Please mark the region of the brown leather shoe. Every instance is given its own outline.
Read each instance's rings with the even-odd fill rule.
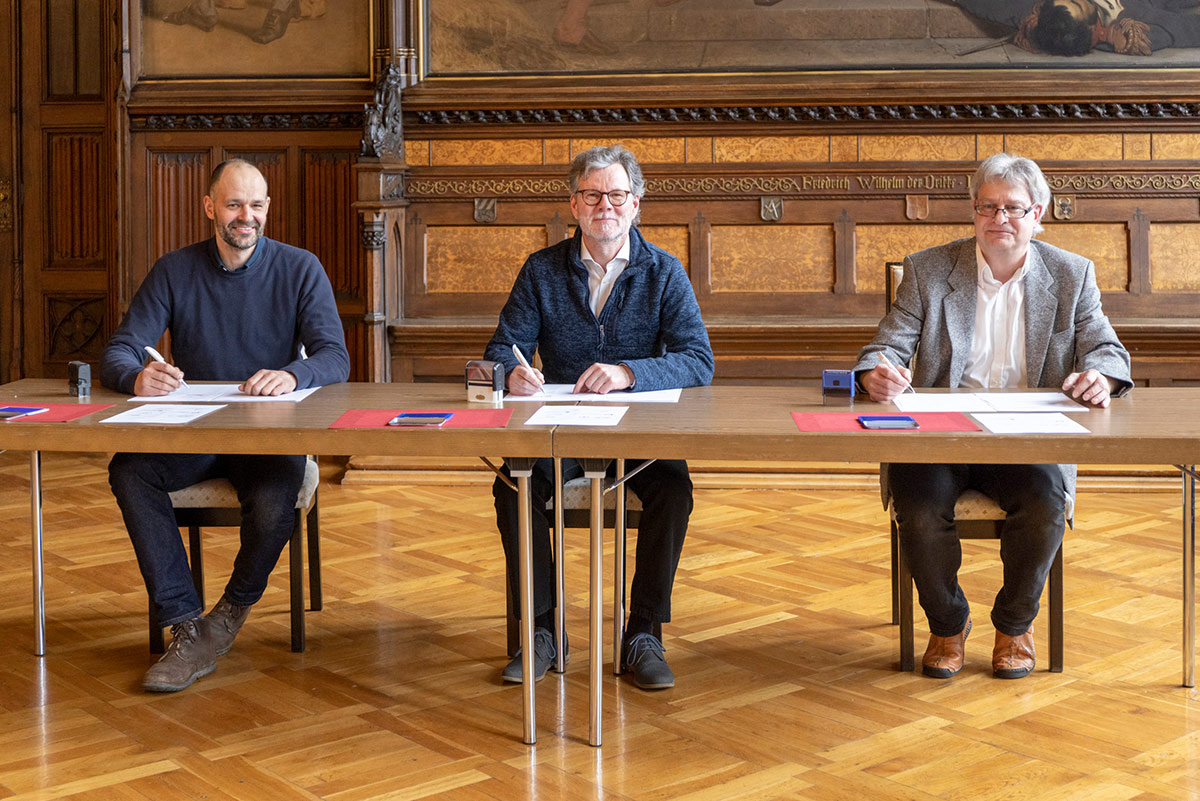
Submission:
[[[225,655],[232,648],[233,642],[249,614],[251,606],[237,606],[230,603],[223,594],[220,599],[206,618],[209,623],[209,633],[216,656]]]
[[[165,653],[144,675],[142,686],[144,690],[152,692],[174,692],[187,688],[197,679],[213,672],[216,668],[216,656],[209,633],[208,621],[201,616],[172,626],[173,638]]]
[[[1014,637],[996,630],[992,659],[993,673],[996,678],[1011,679],[1023,678],[1033,671],[1036,659],[1032,624],[1025,633]]]
[[[922,661],[924,675],[936,678],[949,678],[961,671],[965,660],[965,642],[972,627],[972,622],[969,616],[962,631],[955,635],[943,637],[932,634]]]

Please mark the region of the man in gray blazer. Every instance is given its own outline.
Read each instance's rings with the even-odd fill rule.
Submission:
[[[981,163],[971,183],[975,236],[908,255],[895,301],[870,344],[861,351],[855,371],[860,388],[876,402],[889,402],[909,386],[999,389],[1019,387],[1059,388],[1097,409],[1130,390],[1130,359],[1103,312],[1092,261],[1033,239],[1050,199],[1050,189],[1038,166],[1028,159],[998,153]],[[969,605],[956,579],[962,552],[954,523],[954,503],[965,489],[975,489],[994,499],[1008,513],[1000,539],[1004,581],[991,612],[996,632],[992,665],[997,678],[1021,678],[1033,670],[1035,660],[1032,625],[1049,568],[1062,540],[1066,498],[1074,493],[1075,465],[890,464],[882,474],[884,493],[894,504],[901,546],[932,630],[922,667],[925,675],[946,679],[960,671],[971,623]]]

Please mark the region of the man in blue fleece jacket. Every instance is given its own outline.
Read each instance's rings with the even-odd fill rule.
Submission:
[[[579,225],[575,236],[532,254],[518,274],[485,357],[504,364],[511,394],[533,395],[545,381],[574,384],[575,392],[643,391],[704,385],[711,381],[714,361],[707,334],[689,278],[678,259],[650,243],[635,228],[645,184],[634,154],[619,146],[593,148],[575,157],[569,175],[571,210]],[[684,460],[658,460],[628,481],[642,503],[628,623],[622,650],[622,667],[642,689],[672,688],[675,679],[663,655],[661,624],[670,620],[670,596],[692,506],[692,484]],[[553,494],[553,461],[538,460],[532,478],[535,641],[534,674],[540,680],[555,657],[553,566],[545,504]],[[511,591],[518,589],[518,507],[516,493],[498,479],[493,491]],[[544,372],[520,366],[511,349],[514,344],[527,356],[540,352]],[[503,670],[503,680],[521,683],[523,676],[520,652]],[[564,480],[582,475],[578,464],[564,459]]]
[[[330,283],[315,255],[262,237],[270,200],[265,179],[251,163],[234,159],[216,166],[203,205],[214,226],[214,238],[166,254],[155,264],[136,293],[127,314],[103,352],[100,376],[105,387],[140,396],[161,396],[179,387],[183,379],[240,382],[243,393],[273,396],[348,379],[349,359]],[[215,669],[217,657],[227,652],[291,535],[295,503],[305,470],[305,456],[117,453],[109,464],[110,483],[119,505],[159,622],[172,627],[173,640],[163,657],[146,672],[142,685],[147,691],[177,692]],[[242,503],[241,546],[223,596],[205,618],[193,582],[168,493],[220,475],[235,485]],[[175,365],[154,360],[144,364],[146,346],[156,343],[169,330]]]

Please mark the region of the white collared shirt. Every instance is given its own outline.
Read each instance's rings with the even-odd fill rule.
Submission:
[[[617,279],[629,263],[631,245],[627,236],[625,241],[616,255],[607,265],[600,265],[592,256],[581,239],[581,260],[589,272],[589,296],[590,306],[595,316],[599,317]]]
[[[996,280],[977,244],[977,298],[975,324],[970,352],[961,381],[961,386],[973,388],[1010,388],[1027,386],[1025,350],[1024,283],[1028,261],[1005,283]]]

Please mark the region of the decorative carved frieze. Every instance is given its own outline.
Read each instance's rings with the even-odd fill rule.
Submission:
[[[455,197],[506,196],[565,197],[569,191],[566,179],[517,178],[513,179],[415,179],[409,178],[406,189],[406,194],[409,198],[451,196]]]
[[[1106,174],[1047,175],[1047,180],[1054,192],[1081,192],[1104,193],[1108,192],[1129,193],[1173,193],[1193,194],[1200,191],[1200,175],[1190,172],[1178,173]]]
[[[387,241],[386,232],[380,227],[376,227],[365,222],[360,233],[360,240],[363,248],[370,251],[374,251],[382,249]]]
[[[461,125],[652,124],[821,122],[838,123],[855,122],[878,123],[950,121],[982,121],[1057,120],[1084,121],[1162,119],[1173,120],[1194,120],[1200,117],[1200,102],[1110,103],[997,103],[770,106],[743,107],[723,106],[671,108],[505,109],[419,110],[412,114],[416,124],[435,126]]]
[[[364,115],[360,112],[339,112],[335,113],[256,113],[234,114],[163,114],[133,115],[130,120],[131,131],[185,130],[353,130],[362,128]]]

